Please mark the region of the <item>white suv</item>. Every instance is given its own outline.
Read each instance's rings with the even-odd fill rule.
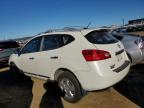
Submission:
[[[15,54],[11,55],[9,62],[10,68],[13,73],[16,69],[21,70],[18,72],[22,72],[27,75],[47,80],[57,81],[60,88],[65,92],[64,99],[70,102],[76,102],[81,98],[83,94],[82,90],[89,91],[98,90],[106,88],[111,86],[123,79],[127,74],[129,70],[130,63],[124,49],[123,45],[116,39],[109,34],[105,30],[93,29],[66,29],[62,30],[56,30],[42,33],[38,35],[32,39],[19,51]]]

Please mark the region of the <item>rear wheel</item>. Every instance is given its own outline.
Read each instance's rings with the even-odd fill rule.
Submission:
[[[79,101],[82,96],[81,88],[79,83],[75,76],[74,75],[67,71],[63,71],[57,78],[58,84],[61,89],[64,93],[64,99],[69,102],[73,102],[72,103]]]

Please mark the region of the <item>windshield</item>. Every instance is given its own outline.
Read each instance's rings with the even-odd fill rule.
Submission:
[[[85,36],[88,41],[95,44],[109,44],[118,42],[118,40],[112,36],[112,35],[107,32],[101,31],[93,31],[91,32]]]

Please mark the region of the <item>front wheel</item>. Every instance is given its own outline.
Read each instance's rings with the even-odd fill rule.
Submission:
[[[59,86],[64,93],[64,99],[69,102],[73,102],[72,103],[76,102],[81,99],[82,96],[81,87],[78,81],[74,75],[67,71],[62,72],[60,75],[59,75],[57,79],[58,83]]]
[[[11,63],[10,66],[10,71],[12,75],[13,78],[17,80],[21,80],[22,76],[23,76],[19,69],[17,67],[14,63]]]

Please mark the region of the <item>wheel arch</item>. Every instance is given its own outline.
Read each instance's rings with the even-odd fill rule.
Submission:
[[[9,66],[15,66],[17,65],[13,62],[11,62],[10,61]]]
[[[63,74],[63,70],[64,71],[70,72],[73,76],[74,75],[77,80],[79,81],[76,76],[71,70],[64,68],[60,68],[58,69],[57,69],[54,75],[54,79],[55,81],[62,72]]]
[[[80,82],[77,77],[71,70],[64,68],[60,68],[55,72],[54,76],[54,80],[57,80],[58,76],[62,73],[64,72],[62,71],[66,71],[72,74],[77,80],[81,89],[82,96],[83,94],[84,96],[86,92],[83,88]]]

